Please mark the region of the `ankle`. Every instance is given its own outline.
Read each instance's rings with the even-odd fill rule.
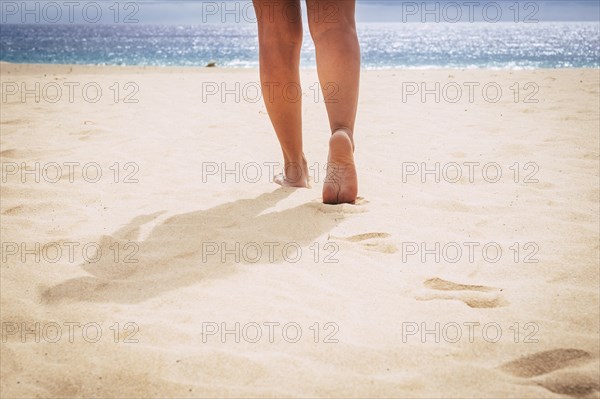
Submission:
[[[284,162],[286,167],[289,165],[298,165],[302,166],[306,163],[306,159],[303,153],[302,154],[293,156],[284,156]]]
[[[294,160],[289,160],[285,162],[284,170],[284,174],[289,181],[296,182],[306,179],[307,162],[304,157]]]

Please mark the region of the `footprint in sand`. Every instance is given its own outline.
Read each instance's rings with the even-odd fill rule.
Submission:
[[[23,204],[12,207],[11,207],[2,211],[0,211],[0,214],[4,215],[8,215],[12,216],[21,215],[25,213],[26,208]]]
[[[599,378],[574,372],[566,372],[562,373],[553,374],[542,381],[537,382],[537,384],[554,393],[578,398],[591,397],[597,397],[600,390]]]
[[[329,239],[336,241],[340,241],[350,243],[360,243],[364,249],[376,252],[391,254],[397,252],[397,248],[392,244],[385,240],[391,235],[387,233],[379,233],[376,232],[372,233],[367,233],[346,237],[340,237],[330,236]]]
[[[321,198],[313,200],[310,205],[317,208],[321,212],[327,214],[338,213],[346,215],[347,214],[353,214],[366,213],[368,210],[368,208],[364,206],[370,202],[362,197],[358,197],[354,204],[349,204],[327,205],[323,203]]]
[[[10,149],[6,150],[0,151],[0,157],[9,158],[17,158],[17,151],[14,149]]]
[[[538,385],[554,393],[574,397],[590,397],[595,392],[600,391],[600,385],[597,378],[580,372],[569,372],[560,370],[570,367],[576,367],[593,360],[593,356],[589,353],[583,350],[577,349],[562,349],[562,348],[537,353],[519,358],[504,364],[499,368],[504,372],[512,375],[518,377],[530,379],[531,383]]]
[[[438,300],[456,300],[461,301],[472,308],[493,308],[505,306],[507,303],[500,295],[501,290],[496,288],[479,285],[469,285],[456,283],[437,278],[433,278],[425,281],[424,286],[432,291],[417,297],[417,300],[423,301]]]
[[[26,124],[26,120],[22,119],[13,119],[11,120],[5,120],[0,122],[0,124],[5,125],[19,125]]]

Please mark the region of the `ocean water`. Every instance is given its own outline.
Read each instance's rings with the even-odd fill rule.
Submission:
[[[369,69],[386,68],[485,68],[512,69],[581,67],[596,68],[600,67],[600,27],[599,23],[573,22],[545,22],[532,24],[497,23],[428,24],[412,23],[363,23],[358,26],[364,67]],[[3,24],[0,28],[0,60],[17,63],[51,63],[107,65],[184,66],[204,66],[212,60],[222,67],[258,67],[258,44],[255,25],[228,25],[222,24],[190,26],[152,25],[37,25]],[[315,67],[314,46],[307,33],[302,50],[302,67]]]

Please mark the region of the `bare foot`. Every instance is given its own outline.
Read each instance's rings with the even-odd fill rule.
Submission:
[[[339,130],[332,135],[329,144],[330,148],[327,169],[327,173],[323,188],[323,203],[329,204],[354,203],[357,197],[358,191],[358,182],[356,169],[353,156],[354,148],[351,138],[345,131]]]
[[[274,177],[274,181],[275,183],[284,187],[305,188],[309,188],[309,175],[307,162],[304,156],[300,162],[294,162],[286,163],[284,173],[279,174]]]

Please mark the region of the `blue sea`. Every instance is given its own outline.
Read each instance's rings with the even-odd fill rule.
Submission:
[[[584,67],[597,69],[600,65],[600,27],[598,23],[584,22],[546,22],[537,24],[483,23],[442,24],[438,23],[361,23],[358,28],[363,58],[363,67],[370,69],[388,68],[480,68],[515,69]],[[49,63],[72,64],[166,66],[204,66],[210,62],[216,62],[218,67],[258,67],[258,44],[255,25],[206,24],[195,26],[148,25],[135,24],[131,25],[42,25],[2,24],[0,31],[0,60],[15,63]],[[302,51],[302,67],[315,67],[314,45],[307,34]]]

